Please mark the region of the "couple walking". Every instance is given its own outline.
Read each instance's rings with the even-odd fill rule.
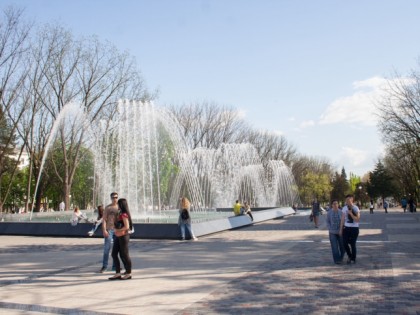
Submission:
[[[331,208],[328,212],[327,217],[327,225],[329,232],[329,237],[332,251],[333,259],[336,264],[341,264],[346,251],[348,257],[347,264],[356,263],[356,256],[357,254],[356,243],[359,233],[360,210],[357,206],[353,204],[353,195],[346,195],[346,205],[341,209],[339,209],[339,204],[337,200],[332,200]]]
[[[104,239],[103,265],[100,271],[101,273],[107,270],[109,254],[112,245],[113,269],[115,266],[115,275],[109,278],[109,280],[128,280],[132,278],[131,273],[132,269],[132,265],[128,247],[131,233],[133,226],[131,216],[128,205],[127,200],[123,198],[118,199],[118,193],[114,192],[110,194],[111,202],[104,210],[102,228]],[[121,259],[125,269],[125,273],[121,275],[121,266],[119,256]]]

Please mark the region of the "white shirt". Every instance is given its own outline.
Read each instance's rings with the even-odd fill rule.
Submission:
[[[344,226],[349,227],[359,227],[359,222],[354,222],[356,221],[351,222],[349,218],[348,212],[349,210],[347,205],[342,208],[342,212],[344,216],[345,219]],[[359,213],[360,210],[359,209],[357,206],[354,205],[352,206],[353,214],[355,214]]]

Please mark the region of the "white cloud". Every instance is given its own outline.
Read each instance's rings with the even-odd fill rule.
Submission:
[[[369,154],[365,151],[353,148],[347,147],[342,147],[340,152],[339,155],[340,160],[348,163],[343,163],[349,165],[353,167],[359,167],[363,165],[367,160]]]
[[[366,80],[353,82],[353,87],[355,91],[352,95],[339,98],[332,102],[321,116],[319,123],[324,124],[351,123],[358,123],[363,125],[372,126],[376,125],[377,119],[376,114],[375,101],[382,97],[385,92],[385,88],[387,84],[387,79],[380,77],[373,77]]]
[[[296,120],[295,117],[289,117],[288,120],[292,122],[294,122]]]

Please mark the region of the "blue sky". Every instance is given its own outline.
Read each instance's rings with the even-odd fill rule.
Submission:
[[[70,29],[77,35],[97,35],[100,39],[110,41],[122,50],[126,50],[136,57],[140,69],[149,88],[159,90],[158,104],[179,104],[198,101],[210,101],[234,107],[257,129],[264,129],[283,135],[305,155],[328,157],[339,170],[344,166],[346,171],[361,175],[372,169],[383,150],[376,124],[374,101],[380,94],[386,78],[390,78],[395,70],[404,75],[417,66],[420,49],[419,35],[420,31],[420,1],[358,0],[349,1],[303,0],[278,1],[256,0],[215,0],[211,1],[173,0],[124,0],[119,1],[103,0],[1,0],[0,7],[12,4],[25,9],[26,17],[40,23],[59,23]]]

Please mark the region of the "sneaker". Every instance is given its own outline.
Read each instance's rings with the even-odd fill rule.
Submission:
[[[108,269],[106,267],[102,267],[99,272],[99,273],[103,273]]]
[[[192,241],[197,241],[199,239],[196,237],[191,238],[194,240]]]
[[[93,236],[94,232],[93,231],[89,231],[88,234],[88,236],[91,236],[89,237]]]

